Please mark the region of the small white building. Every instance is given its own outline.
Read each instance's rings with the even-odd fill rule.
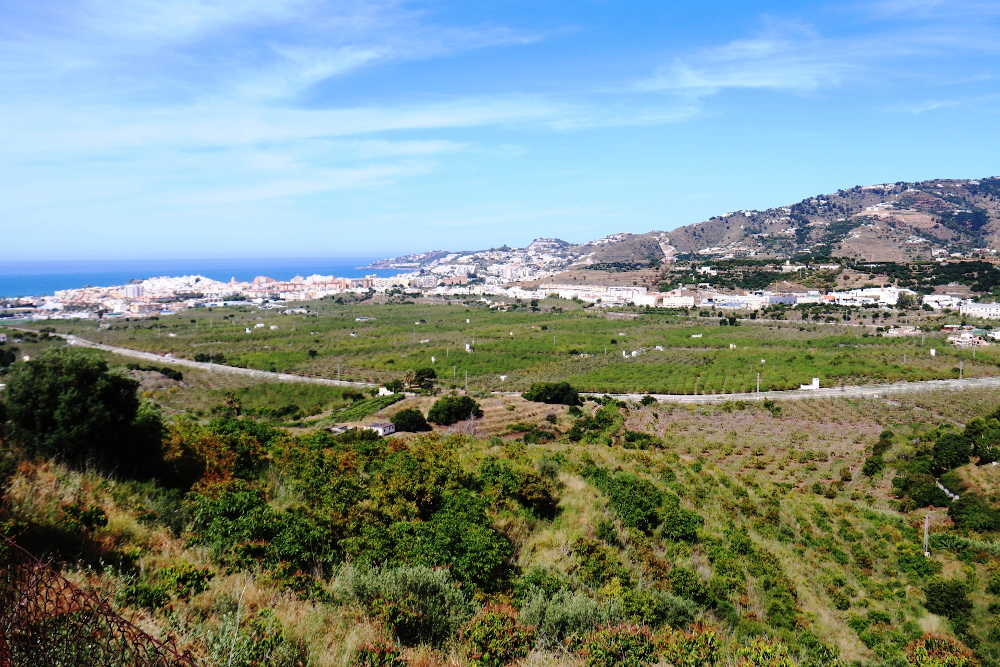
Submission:
[[[363,428],[367,430],[372,430],[384,437],[395,432],[395,427],[392,423],[384,422],[379,422],[366,425]]]

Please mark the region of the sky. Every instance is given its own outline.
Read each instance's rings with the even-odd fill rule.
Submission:
[[[0,0],[0,260],[393,255],[435,249],[478,249],[549,236],[579,243],[615,232],[666,231],[733,210],[766,208],[860,184],[999,175],[1000,2],[917,0],[794,2],[551,0],[432,1],[210,0]]]

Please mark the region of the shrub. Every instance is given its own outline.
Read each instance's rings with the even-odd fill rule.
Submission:
[[[769,641],[761,639],[753,639],[748,644],[738,647],[734,652],[737,659],[737,667],[796,667],[789,655],[787,647],[779,641]]]
[[[352,667],[406,667],[407,663],[403,658],[399,649],[380,643],[372,644],[368,643],[357,649],[352,662]]]
[[[530,650],[535,638],[535,629],[518,624],[516,609],[506,605],[488,605],[463,628],[462,635],[468,646],[470,655],[470,666],[475,667],[501,667],[526,656]]]
[[[932,613],[945,616],[951,619],[961,618],[972,612],[972,603],[967,596],[967,588],[964,581],[957,579],[946,579],[939,577],[934,577],[929,580],[925,589],[925,607]]]
[[[221,615],[221,621],[205,640],[209,655],[206,664],[229,665],[233,667],[277,667],[281,665],[305,664],[306,658],[304,647],[298,642],[289,637],[280,621],[271,609],[264,609],[248,615],[239,613],[236,604],[231,604],[232,608]]]
[[[442,426],[446,426],[475,417],[482,417],[483,413],[478,402],[468,396],[446,396],[436,401],[431,408],[427,417],[428,421]]]
[[[60,457],[77,464],[92,460],[132,471],[139,469],[150,470],[156,465],[162,428],[155,411],[140,412],[140,403],[136,393],[139,383],[131,378],[111,372],[103,359],[83,350],[52,349],[26,363],[15,365],[9,376],[5,396],[14,439],[21,444],[28,456]]]
[[[549,404],[561,404],[573,406],[583,405],[578,393],[568,382],[547,383],[543,382],[533,383],[530,389],[526,392],[522,393],[522,397],[527,400]]]
[[[170,597],[161,587],[143,583],[139,583],[126,586],[116,595],[116,604],[136,608],[143,608],[154,610],[164,607],[169,603]]]
[[[658,646],[666,661],[677,667],[712,667],[724,660],[715,631],[699,625],[692,628],[692,632],[676,631],[670,632],[658,638]]]
[[[438,647],[448,641],[469,615],[469,606],[460,589],[456,587],[446,569],[421,566],[367,569],[347,566],[337,582],[347,600],[357,602],[371,615],[383,620],[402,644],[410,646],[423,643]]]
[[[935,471],[939,474],[957,467],[967,464],[971,455],[971,441],[963,435],[955,433],[945,433],[936,440],[933,449],[933,461]]]
[[[664,500],[664,494],[652,482],[638,477],[631,473],[619,472],[613,475],[605,469],[589,464],[581,472],[582,476],[604,493],[607,497],[610,507],[626,526],[636,528],[645,532],[651,532],[660,522],[659,509]]]
[[[647,394],[642,397],[640,401],[641,405],[645,406],[649,406],[658,402],[653,396]]]
[[[914,667],[978,667],[979,663],[969,649],[957,640],[928,634],[908,646],[905,651],[908,664]]]
[[[399,393],[404,390],[404,386],[401,380],[393,380],[392,381],[386,382],[384,386],[388,390],[394,393]]]
[[[668,578],[672,589],[675,594],[683,598],[691,600],[703,604],[709,600],[710,592],[706,583],[697,573],[689,569],[682,567],[675,567],[670,570]]]
[[[957,527],[969,530],[978,531],[996,530],[1000,525],[1000,513],[996,510],[984,499],[974,493],[963,493],[958,501],[951,504],[948,513]]]
[[[659,512],[662,523],[663,535],[673,540],[693,542],[697,539],[697,532],[704,524],[704,518],[694,512],[680,507],[678,498],[668,493]]]
[[[158,578],[162,585],[172,591],[177,598],[184,599],[202,592],[208,588],[209,581],[215,576],[209,569],[199,568],[189,564],[181,564],[162,568],[159,573]]]
[[[395,427],[396,431],[405,432],[418,432],[431,430],[422,412],[415,408],[409,408],[400,411],[391,417],[390,421]]]
[[[577,649],[588,667],[642,667],[655,661],[656,649],[649,630],[641,626],[622,624],[601,629],[592,633],[579,643]]]
[[[867,476],[870,477],[874,476],[881,472],[884,466],[884,462],[883,457],[878,453],[867,458],[862,468],[862,473]]]
[[[535,586],[522,605],[521,616],[525,623],[536,627],[538,636],[544,645],[553,646],[575,635],[584,635],[606,621],[605,612],[597,601],[582,593],[562,589],[551,592]]]

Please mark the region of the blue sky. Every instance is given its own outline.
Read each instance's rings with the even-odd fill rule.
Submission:
[[[905,0],[869,2],[580,2],[497,0],[491,2],[254,0],[53,0],[0,2],[0,260],[94,258],[385,255],[439,248],[474,249],[551,235],[578,242],[620,231],[667,230],[731,210],[773,206],[860,183],[999,175],[1000,2]]]

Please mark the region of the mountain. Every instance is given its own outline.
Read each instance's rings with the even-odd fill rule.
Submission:
[[[739,210],[667,232],[653,231],[643,234],[620,233],[577,245],[559,239],[539,238],[522,250],[505,246],[482,251],[449,252],[435,251],[382,260],[372,264],[371,268],[421,269],[453,261],[477,262],[543,258],[545,265],[555,268],[633,270],[668,259],[727,257],[785,258],[798,253],[828,254],[868,261],[899,261],[929,259],[936,254],[967,253],[984,248],[1000,248],[1000,176],[974,180],[939,179],[912,183],[903,182],[853,187],[804,199],[798,203],[762,210]]]

